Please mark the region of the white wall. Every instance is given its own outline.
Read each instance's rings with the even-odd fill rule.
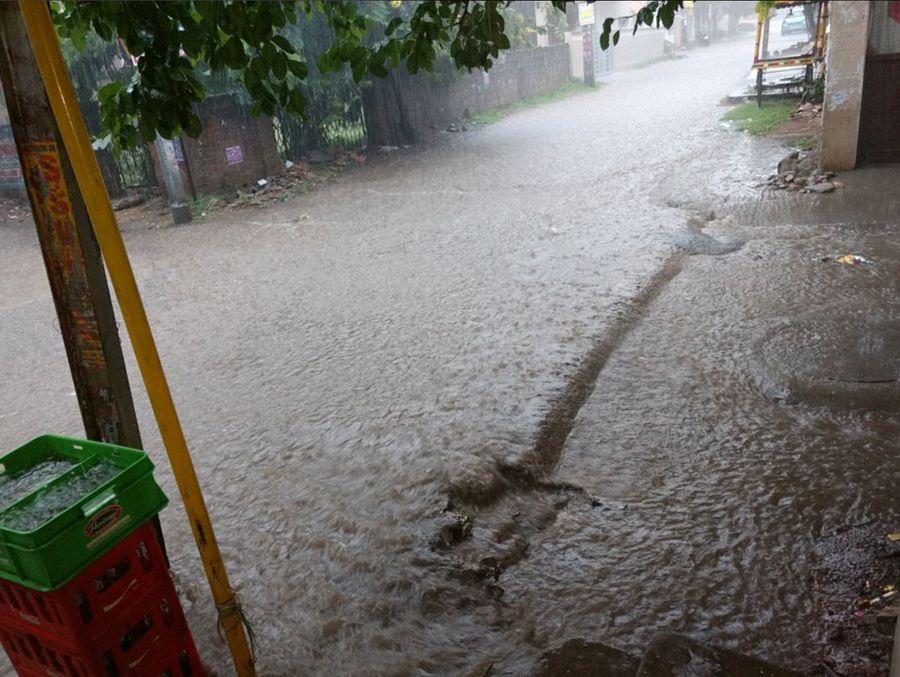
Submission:
[[[631,28],[622,31],[619,43],[613,48],[613,62],[617,70],[637,66],[654,60],[664,56],[664,45],[665,31],[660,29],[651,29],[641,26],[635,35],[631,34]]]

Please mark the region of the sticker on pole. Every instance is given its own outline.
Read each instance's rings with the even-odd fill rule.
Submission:
[[[595,24],[595,10],[593,4],[589,4],[585,2],[578,3],[579,24],[582,26]]]

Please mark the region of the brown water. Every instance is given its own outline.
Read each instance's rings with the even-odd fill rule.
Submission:
[[[635,648],[656,628],[688,630],[775,659],[803,665],[816,653],[815,603],[805,583],[807,545],[827,525],[893,510],[885,493],[894,418],[783,407],[760,396],[747,336],[815,301],[839,302],[811,281],[785,295],[786,281],[766,278],[766,258],[788,256],[778,245],[751,242],[727,257],[689,257],[672,244],[714,212],[741,211],[743,225],[726,234],[753,241],[761,196],[754,187],[784,153],[778,144],[731,135],[719,126],[721,96],[745,75],[753,42],[740,41],[695,51],[689,57],[618,75],[598,91],[515,115],[499,123],[367,165],[302,199],[263,211],[230,212],[183,228],[130,232],[126,238],[228,566],[259,639],[259,664],[263,674],[456,674],[487,656],[496,656],[499,671],[520,672],[545,646],[578,633]],[[10,376],[0,393],[0,439],[8,448],[38,432],[79,433],[79,418],[34,236],[27,230],[0,228],[5,274],[0,281],[0,360]],[[217,669],[228,665],[198,562],[177,500],[162,516],[169,549],[200,652]],[[451,490],[489,504],[476,509],[472,539],[450,550],[432,549]],[[142,390],[135,388],[142,431],[169,495],[176,494]],[[819,236],[789,224],[782,229],[811,248],[832,246]],[[756,308],[740,300],[762,284],[776,305]],[[594,508],[578,486],[599,498]],[[722,292],[710,299],[708,278]]]

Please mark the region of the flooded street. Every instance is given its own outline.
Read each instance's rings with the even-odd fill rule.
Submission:
[[[896,323],[898,269],[848,270],[815,258],[863,248],[900,261],[896,226],[843,228],[841,219],[793,223],[755,187],[785,153],[784,145],[723,130],[721,98],[747,73],[753,38],[742,38],[614,76],[595,91],[525,111],[467,133],[443,134],[436,144],[377,157],[304,197],[262,210],[227,210],[184,227],[124,233],[229,571],[255,631],[260,674],[461,674],[487,658],[499,674],[521,674],[548,647],[573,636],[607,642],[638,654],[654,632],[678,631],[802,670],[820,661],[822,603],[812,588],[814,540],[833,529],[871,519],[897,521],[896,460],[900,422],[895,411],[833,410],[819,404],[788,406],[763,394],[773,378],[756,349],[775,326],[812,308]],[[0,443],[9,449],[40,433],[84,433],[34,231],[22,225],[0,228],[0,357],[7,373],[0,394]],[[216,634],[214,608],[129,345],[125,346],[143,438],[172,503],[161,515],[169,552],[200,653],[215,669],[229,673],[228,654]],[[448,503],[473,524],[471,538],[440,546],[453,518],[443,512]],[[732,246],[694,256],[690,249],[703,233]],[[867,285],[844,285],[844,275],[872,275]]]

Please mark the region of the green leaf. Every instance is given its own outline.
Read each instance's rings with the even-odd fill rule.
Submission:
[[[302,115],[305,111],[305,106],[306,102],[301,91],[296,88],[289,93],[289,104],[292,112]]]
[[[283,52],[277,53],[273,62],[271,65],[274,74],[278,79],[282,79],[287,75],[288,62],[287,58]]]
[[[123,89],[124,85],[118,80],[114,80],[99,88],[97,93],[100,101],[108,100],[114,97]]]
[[[144,141],[149,142],[153,141],[156,136],[156,130],[155,126],[147,114],[142,114],[139,119],[139,129],[141,137]]]
[[[308,68],[305,62],[301,61],[298,57],[288,58],[287,65],[291,73],[296,77],[300,79],[305,79],[308,74]]]
[[[289,54],[294,54],[295,50],[293,46],[288,39],[281,35],[276,35],[272,37],[272,42],[281,49]]]
[[[266,78],[268,74],[267,64],[261,56],[257,56],[252,59],[250,63],[251,71],[252,72],[262,79]]]
[[[599,39],[600,48],[605,51],[609,48],[610,38],[610,34],[607,32],[602,32]]]
[[[386,36],[390,36],[395,32],[397,28],[403,24],[403,17],[395,17],[390,20],[385,28],[384,33]]]
[[[202,131],[202,125],[198,116],[191,111],[185,125],[183,126],[184,130],[190,137],[195,138],[199,137]]]
[[[388,75],[388,71],[386,67],[380,62],[374,60],[369,63],[368,69],[370,74],[377,77],[385,77]]]
[[[351,65],[351,71],[354,81],[359,82],[362,78],[366,71],[366,62],[363,60],[361,60],[356,62]]]

